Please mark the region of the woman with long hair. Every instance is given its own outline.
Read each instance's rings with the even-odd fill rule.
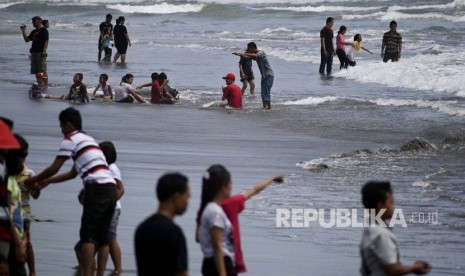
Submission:
[[[234,247],[233,228],[231,222],[227,217],[221,206],[223,201],[230,196],[232,184],[230,174],[223,165],[212,165],[206,171],[202,179],[202,188],[201,203],[198,214],[200,218],[199,234],[199,238],[201,249],[204,255],[202,266],[202,274],[205,276],[233,276],[233,265]]]
[[[134,102],[134,99],[141,103],[148,103],[148,101],[146,100],[141,96],[133,89],[131,85],[132,85],[134,76],[131,74],[125,74],[127,75],[123,76],[120,85],[114,88],[114,94],[115,94],[114,98],[116,102],[125,103],[130,103]]]

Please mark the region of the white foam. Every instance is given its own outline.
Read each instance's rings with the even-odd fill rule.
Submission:
[[[117,10],[124,13],[133,13],[154,14],[161,14],[184,13],[196,13],[201,11],[205,6],[204,4],[183,4],[177,5],[165,3],[159,3],[161,4],[149,5],[125,5],[121,4],[111,5],[107,5],[107,8]]]
[[[434,91],[448,93],[458,96],[465,95],[465,78],[463,78],[463,70],[465,63],[465,57],[456,53],[443,53],[435,55],[417,55],[413,57],[401,58],[399,62],[391,63],[393,62],[384,63],[381,61],[366,61],[360,62],[357,66],[335,73],[336,76],[342,76],[365,83],[373,83],[382,84],[391,87],[397,87],[418,90]]]
[[[373,13],[367,14],[343,14],[341,19],[348,20],[375,19],[382,20],[380,21],[401,20],[414,19],[445,20],[455,22],[464,22],[464,16],[456,16],[448,15],[438,12],[420,13],[410,14],[388,9],[386,12],[381,11]]]
[[[413,187],[420,187],[425,188],[430,186],[430,183],[425,181],[417,180],[419,181],[416,181],[413,183],[412,184]]]
[[[360,12],[367,11],[380,10],[384,7],[366,7],[344,6],[310,6],[288,7],[284,7],[272,6],[270,7],[259,8],[255,8],[253,9],[282,11],[305,12],[313,12],[317,13],[326,12]]]
[[[339,99],[341,99],[341,97],[332,96],[318,97],[311,97],[313,96],[306,98],[293,101],[286,101],[279,104],[286,105],[315,105],[322,104],[322,103],[335,101]]]
[[[0,9],[3,9],[16,4],[17,3],[7,3],[3,4],[4,3],[0,4]]]

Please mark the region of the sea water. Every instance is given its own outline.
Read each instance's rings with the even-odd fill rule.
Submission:
[[[271,174],[285,174],[285,184],[272,186],[248,202],[241,220],[243,248],[250,275],[357,275],[360,263],[358,248],[362,230],[357,228],[325,228],[315,223],[303,228],[276,228],[276,208],[348,209],[361,208],[360,187],[368,180],[389,180],[393,184],[395,204],[407,216],[408,228],[395,228],[404,264],[422,258],[433,265],[432,275],[464,275],[464,210],[465,83],[462,72],[464,68],[465,0],[436,1],[276,0],[236,1],[206,0],[202,1],[86,0],[10,1],[0,0],[0,45],[1,115],[16,120],[15,130],[25,136],[31,144],[29,166],[38,173],[51,163],[61,140],[57,114],[70,105],[59,101],[29,101],[27,91],[34,79],[29,73],[28,55],[30,44],[24,43],[18,25],[26,24],[29,33],[31,17],[38,15],[50,21],[48,57],[49,93],[58,96],[68,92],[74,73],[84,73],[84,82],[90,90],[98,84],[98,74],[108,73],[110,85],[117,85],[126,73],[133,73],[135,86],[149,82],[151,72],[166,72],[172,85],[180,91],[180,104],[175,106],[123,105],[101,102],[74,106],[82,112],[85,130],[98,140],[113,140],[118,150],[118,161],[126,186],[118,237],[123,251],[123,267],[128,275],[136,275],[132,241],[135,226],[156,209],[154,186],[159,176],[168,171],[181,171],[190,178],[192,196],[188,212],[177,220],[188,239],[190,274],[200,275],[201,251],[193,239],[194,219],[200,196],[200,178],[206,168],[213,163],[223,163],[232,173],[235,192],[239,192]],[[76,199],[81,184],[77,179],[68,183],[48,187],[33,205],[33,213],[40,219],[52,221],[33,223],[32,231],[37,270],[40,275],[71,275],[75,260],[72,248],[77,240],[81,208]],[[251,40],[267,53],[275,74],[271,111],[261,111],[259,70],[254,63],[257,97],[244,97],[244,110],[240,111],[220,108],[222,77],[229,72],[238,73],[238,57],[230,53],[244,50]],[[362,34],[363,46],[375,53],[359,52],[356,57],[358,66],[340,71],[337,59],[333,63],[333,79],[320,78],[318,71],[320,56],[319,33],[329,15],[335,18],[334,32],[342,25],[347,26],[346,40],[351,41],[356,32]],[[97,64],[98,26],[107,13],[126,17],[126,24],[132,44],[128,49],[126,65]],[[391,20],[396,20],[403,39],[402,57],[398,63],[382,63],[380,55],[382,34],[387,31]],[[425,151],[401,147],[417,137],[431,145]],[[149,89],[141,92],[148,97]]]

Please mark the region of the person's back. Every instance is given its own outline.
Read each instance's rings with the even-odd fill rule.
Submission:
[[[139,275],[175,275],[179,266],[178,262],[180,261],[179,257],[186,252],[184,235],[180,227],[175,224],[171,219],[159,214],[154,214],[139,225],[135,235],[135,249],[138,271]]]
[[[228,101],[228,105],[235,108],[240,109],[242,109],[242,92],[240,87],[233,83],[226,86],[226,87],[224,91],[223,96]]]
[[[271,67],[268,59],[266,53],[262,50],[258,50],[257,53],[259,57],[256,60],[258,66],[262,76],[264,76],[262,77],[274,75],[273,71]]]

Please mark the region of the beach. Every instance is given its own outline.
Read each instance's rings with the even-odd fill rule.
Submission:
[[[286,176],[284,184],[274,184],[248,202],[240,219],[243,251],[249,275],[359,275],[360,262],[359,249],[362,229],[355,227],[323,227],[316,222],[302,228],[280,228],[276,226],[276,209],[362,209],[360,189],[368,180],[388,180],[393,184],[395,204],[405,215],[408,227],[396,227],[402,262],[408,265],[419,259],[428,261],[434,267],[430,275],[464,275],[464,204],[465,93],[462,73],[465,60],[457,52],[463,50],[465,3],[461,1],[393,1],[284,1],[273,0],[251,1],[186,1],[170,2],[130,1],[122,5],[116,1],[61,1],[49,0],[39,3],[0,1],[0,16],[6,20],[1,27],[0,79],[3,85],[0,103],[0,115],[15,120],[15,131],[24,136],[30,144],[27,165],[38,174],[53,161],[62,139],[58,119],[59,112],[71,105],[79,110],[83,118],[83,129],[98,141],[112,140],[118,152],[118,161],[126,191],[123,197],[118,237],[122,251],[124,275],[136,275],[133,239],[135,229],[140,222],[156,211],[157,205],[154,189],[158,178],[166,172],[178,171],[189,177],[191,196],[188,211],[176,220],[183,230],[188,242],[189,275],[200,275],[202,254],[194,239],[195,215],[199,206],[202,175],[209,165],[221,163],[232,173],[233,193],[238,193],[269,176],[279,174]],[[94,102],[87,104],[72,104],[57,100],[28,100],[27,93],[35,78],[29,74],[28,45],[23,40],[18,26],[25,23],[31,31],[30,18],[36,15],[49,19],[51,24],[48,56],[49,93],[56,96],[68,93],[74,73],[82,72],[88,89],[96,87],[100,73],[108,73],[110,85],[117,86],[125,73],[134,73],[134,87],[149,82],[151,72],[166,72],[172,86],[180,91],[180,103],[172,106]],[[38,200],[32,202],[32,213],[40,220],[31,226],[38,275],[73,275],[76,262],[73,248],[78,239],[82,208],[76,199],[82,185],[79,179],[45,188]],[[221,99],[222,76],[229,72],[238,73],[238,57],[230,53],[244,50],[250,40],[266,51],[275,74],[271,110],[261,110],[259,70],[253,65],[257,85],[255,98],[245,96],[243,111],[217,107]],[[319,33],[327,16],[335,16],[335,32],[342,23],[348,27],[347,41],[356,33],[362,33],[364,45],[375,54],[358,53],[358,66],[339,72],[339,61],[333,61],[333,79],[319,77]],[[98,24],[103,21],[106,13],[125,16],[132,45],[128,50],[126,65],[97,64]],[[398,63],[383,64],[379,55],[382,37],[391,19],[396,19],[404,40],[403,56]],[[401,146],[418,137],[434,146],[428,150],[401,150]],[[437,214],[437,221],[419,220],[419,215]],[[107,266],[108,274],[113,267],[110,259]],[[63,171],[69,170],[72,162],[68,161]],[[150,89],[140,92],[148,98]]]

